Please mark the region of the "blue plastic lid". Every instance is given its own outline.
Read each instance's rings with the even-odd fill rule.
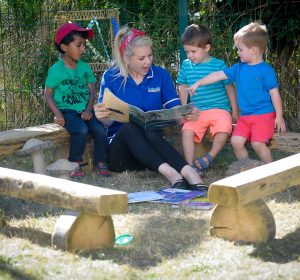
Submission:
[[[116,245],[120,245],[121,246],[130,244],[133,240],[134,239],[132,235],[128,234],[124,234],[122,235],[121,235],[117,237],[116,236],[115,243]]]

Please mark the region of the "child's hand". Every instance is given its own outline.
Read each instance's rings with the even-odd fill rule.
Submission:
[[[105,107],[104,103],[102,103],[94,105],[94,108],[95,114],[97,118],[97,119],[101,119],[109,117],[111,111],[106,107]]]
[[[189,87],[186,89],[187,91],[190,95],[190,96],[194,95],[196,90],[199,86],[198,87],[197,83],[195,83],[190,87]]]
[[[81,113],[81,118],[85,121],[90,120],[92,117],[92,112],[91,112],[87,110]]]
[[[232,117],[232,121],[234,125],[236,123],[239,116],[239,113],[236,111],[232,111],[232,115],[231,113]]]
[[[286,131],[286,127],[285,122],[283,118],[284,117],[276,117],[275,120],[275,126],[277,129],[278,133],[285,133]]]
[[[56,113],[54,117],[54,123],[58,124],[59,125],[64,126],[65,124],[65,120],[62,113],[60,112],[58,113]]]

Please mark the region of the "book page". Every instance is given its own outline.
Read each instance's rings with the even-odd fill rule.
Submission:
[[[183,106],[179,106],[168,109],[157,110],[149,111],[145,113],[145,130],[155,127],[155,128],[159,128],[170,127],[183,124],[185,115],[191,113],[194,107],[194,103],[190,103]]]
[[[111,112],[110,113],[109,119],[125,123],[129,122],[129,104],[128,104],[115,96],[110,90],[106,88],[104,91],[103,100],[103,104],[107,107],[108,107]]]

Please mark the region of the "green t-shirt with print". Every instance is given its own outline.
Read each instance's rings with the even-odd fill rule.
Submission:
[[[87,107],[90,97],[90,93],[88,87],[88,83],[95,83],[96,79],[94,74],[89,64],[80,60],[78,60],[76,68],[72,69],[65,66],[62,59],[61,59],[48,69],[48,74],[45,85],[53,90],[53,98],[56,105],[60,110],[65,109],[69,109],[74,110],[80,112],[84,111]]]

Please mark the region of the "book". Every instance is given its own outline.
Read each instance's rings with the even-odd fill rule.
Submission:
[[[175,204],[173,205],[179,204],[186,201],[189,201],[194,198],[199,197],[203,197],[207,195],[207,191],[193,191],[180,189],[172,188],[165,188],[167,189],[162,189],[157,193],[159,194],[163,197],[162,199],[153,201],[154,202],[158,203],[162,203]]]
[[[158,193],[154,191],[140,191],[142,192],[138,192],[128,193],[128,203],[146,202],[149,201],[162,199],[164,197]]]
[[[177,125],[181,125],[184,121],[184,117],[190,113],[191,113],[194,107],[194,103],[190,103],[183,106],[179,106],[168,109],[154,110],[145,112],[139,108],[123,101],[114,95],[110,90],[106,88],[104,92],[102,103],[111,111],[109,118],[112,120],[118,121],[123,123],[134,122],[145,130],[153,128],[160,128],[169,127]]]

